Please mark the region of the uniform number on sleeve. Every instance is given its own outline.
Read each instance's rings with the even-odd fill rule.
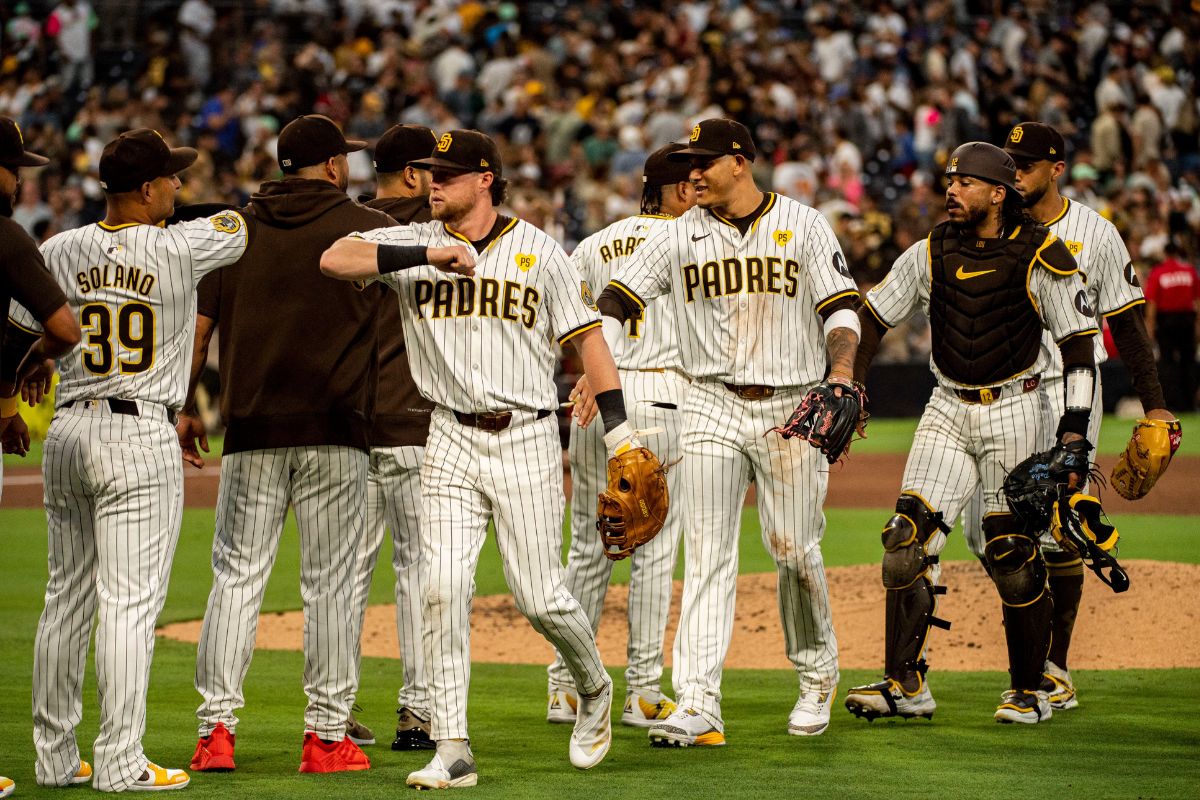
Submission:
[[[106,304],[92,303],[80,308],[80,324],[84,337],[82,360],[85,369],[96,375],[108,375],[117,363],[120,374],[135,374],[146,372],[154,363],[155,319],[153,309],[142,302],[129,302],[118,307],[116,314],[116,342],[114,346],[113,312]]]

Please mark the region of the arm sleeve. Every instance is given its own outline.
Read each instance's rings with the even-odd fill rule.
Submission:
[[[8,286],[13,300],[29,311],[34,319],[44,320],[68,301],[66,296],[46,267],[43,255],[31,239],[22,233],[4,236],[8,240],[0,249],[0,272]]]
[[[175,224],[171,229],[183,237],[187,244],[193,258],[193,273],[197,282],[209,272],[234,263],[241,258],[248,244],[248,228],[245,218],[237,211],[229,210],[213,215]]]
[[[829,307],[843,300],[853,300],[858,297],[858,290],[850,274],[844,254],[829,224],[821,214],[814,212],[805,241],[803,269],[814,301],[814,310],[824,315],[835,311]]]
[[[877,352],[882,338],[886,333],[888,329],[871,311],[864,303],[858,310],[861,332],[855,360],[854,373],[854,380],[864,384],[871,364]]]
[[[1134,388],[1145,410],[1167,407],[1157,370],[1153,351],[1144,320],[1144,309],[1138,304],[1109,317],[1108,321],[1121,358],[1130,374]]]
[[[662,226],[642,243],[614,276],[609,285],[629,295],[643,309],[649,301],[670,291],[674,233],[675,223]]]
[[[864,303],[868,312],[880,324],[887,328],[894,327],[909,317],[921,304],[923,286],[927,297],[929,276],[927,243],[923,240],[914,244],[899,257],[883,280],[869,291]]]
[[[583,278],[558,246],[554,245],[544,273],[547,277],[544,287],[543,309],[549,314],[550,333],[563,345],[576,335],[584,331],[601,327],[600,314],[585,300],[590,294]]]
[[[1091,289],[1096,311],[1102,316],[1107,317],[1118,314],[1134,306],[1144,303],[1145,299],[1133,268],[1129,253],[1114,225],[1105,221],[1096,252],[1088,256],[1088,284]]]

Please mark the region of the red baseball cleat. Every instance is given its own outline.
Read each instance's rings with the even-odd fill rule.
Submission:
[[[230,733],[223,723],[218,723],[209,736],[203,737],[199,739],[195,753],[190,764],[190,769],[198,771],[230,771],[236,768],[234,757],[235,735]]]
[[[319,738],[316,733],[309,731],[305,733],[302,759],[299,771],[303,773],[327,773],[332,772],[366,770],[370,768],[370,760],[364,752],[347,737],[339,742],[326,742]]]

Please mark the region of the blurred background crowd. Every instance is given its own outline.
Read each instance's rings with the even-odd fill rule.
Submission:
[[[1040,120],[1059,128],[1070,144],[1063,192],[1098,209],[1118,225],[1142,278],[1177,245],[1172,257],[1193,264],[1200,235],[1200,110],[1196,81],[1200,59],[1200,6],[1171,0],[1102,2],[952,0],[837,2],[729,0],[648,3],[572,0],[515,3],[483,0],[25,0],[1,5],[0,113],[19,120],[30,148],[53,157],[53,165],[25,182],[14,217],[38,238],[100,218],[104,203],[95,172],[103,144],[121,130],[148,125],[200,150],[200,163],[183,175],[182,201],[245,202],[262,180],[278,177],[274,149],[278,129],[295,116],[316,111],[334,118],[353,137],[374,140],[394,122],[422,123],[436,130],[477,127],[501,143],[513,212],[551,232],[569,250],[584,236],[638,209],[640,168],[647,152],[686,134],[696,119],[730,115],[748,124],[759,141],[758,183],[821,209],[835,226],[854,274],[866,286],[882,278],[896,256],[943,217],[941,172],[948,152],[966,140],[1001,142],[1017,120]],[[928,345],[920,325],[885,341],[892,360],[923,359]],[[369,154],[353,160],[355,191],[373,184]]]

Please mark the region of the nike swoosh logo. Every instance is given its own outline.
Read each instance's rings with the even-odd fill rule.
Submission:
[[[690,237],[693,242],[701,240],[711,235],[711,233],[698,236],[694,234]]]
[[[960,265],[955,276],[961,280],[965,280],[995,272],[995,269],[986,270],[971,272],[964,272],[964,265]]]

